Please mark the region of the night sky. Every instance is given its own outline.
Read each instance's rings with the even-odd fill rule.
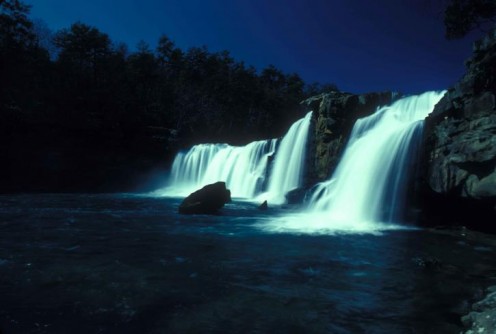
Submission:
[[[462,40],[452,41],[445,40],[442,14],[443,8],[442,0],[256,0],[25,0],[32,5],[31,17],[43,20],[53,31],[68,27],[77,20],[92,25],[109,34],[113,41],[126,43],[133,49],[141,39],[154,48],[160,35],[165,34],[181,48],[206,45],[210,51],[228,50],[234,58],[260,69],[271,64],[287,73],[296,72],[307,82],[336,83],[341,90],[358,93],[363,92],[390,90],[400,91],[407,94],[448,88],[460,78],[464,71],[464,60],[470,56],[473,41],[477,34],[473,34]]]

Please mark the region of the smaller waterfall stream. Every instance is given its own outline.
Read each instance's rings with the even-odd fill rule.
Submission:
[[[308,135],[312,114],[310,111],[306,116],[293,124],[282,140],[276,154],[273,167],[270,174],[268,192],[259,197],[271,203],[276,204],[283,204],[285,201],[285,194],[291,190],[299,187],[302,183],[306,154],[306,150]]]
[[[186,195],[208,184],[220,181],[225,181],[233,197],[240,197],[251,198],[259,191],[265,179],[269,158],[274,153],[277,140],[266,140],[253,142],[245,146],[233,146],[225,144],[201,144],[193,146],[189,151],[179,153],[173,162],[170,180],[171,186],[168,192],[177,195]]]
[[[277,139],[258,141],[252,142],[245,146],[233,146],[225,144],[202,144],[196,145],[186,152],[180,152],[174,160],[169,181],[170,186],[157,193],[176,196],[184,196],[208,184],[220,181],[224,181],[234,197],[262,200],[266,199],[273,203],[283,203],[286,192],[301,185],[304,166],[308,133],[311,117],[311,111],[303,118],[294,123],[279,144]],[[276,157],[268,179],[269,163],[270,158],[274,153]],[[268,183],[268,190],[263,197],[255,197],[262,192]]]

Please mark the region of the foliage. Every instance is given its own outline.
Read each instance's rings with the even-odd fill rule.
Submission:
[[[446,32],[446,37],[449,39],[455,39],[464,37],[469,32],[475,29],[482,29],[494,26],[496,15],[496,0],[451,0],[445,10],[444,21]]]
[[[17,0],[0,0],[0,107],[1,117],[0,122],[6,127],[10,119],[19,118],[22,114],[26,117],[34,117],[37,108],[42,102],[45,88],[44,76],[50,65],[48,61],[48,53],[40,47],[33,29],[33,23],[28,19],[29,7]]]
[[[307,85],[297,74],[286,74],[271,65],[259,72],[254,68],[232,58],[228,52],[211,52],[205,47],[195,47],[182,51],[166,36],[161,36],[155,48],[141,41],[134,52],[129,52],[126,45],[113,43],[108,35],[80,21],[53,34],[42,21],[35,24],[28,17],[29,7],[16,0],[0,0],[0,34],[2,70],[0,101],[0,119],[5,125],[34,123],[70,132],[70,129],[84,129],[85,133],[113,133],[130,140],[150,127],[174,130],[183,146],[206,141],[222,141],[240,144],[257,139],[281,136],[291,123],[302,116],[298,103],[309,94],[317,94],[319,90],[338,89],[334,86]]]
[[[32,22],[28,19],[27,15],[29,11],[29,7],[18,0],[0,0],[0,45],[3,49],[9,46],[25,47],[33,42],[34,36],[32,30]]]

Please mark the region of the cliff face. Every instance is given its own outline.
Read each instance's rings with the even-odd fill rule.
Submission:
[[[468,225],[485,225],[485,228],[496,229],[495,207],[496,203],[496,49],[496,29],[483,39],[474,44],[474,56],[467,61],[467,73],[455,86],[450,89],[426,120],[424,134],[423,170],[424,174],[423,194],[424,218],[428,220],[443,220],[447,222]],[[487,226],[487,222],[492,223],[493,227]]]
[[[306,183],[309,185],[325,180],[332,174],[340,158],[348,139],[354,124],[357,119],[367,116],[375,112],[377,108],[391,103],[395,94],[390,92],[372,93],[358,95],[347,93],[335,92],[331,92],[311,97],[301,103],[309,110],[313,110],[312,128],[309,140],[310,144],[309,160],[306,165],[308,178]]]

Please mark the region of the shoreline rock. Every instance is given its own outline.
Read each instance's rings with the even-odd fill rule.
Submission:
[[[461,332],[464,334],[491,333],[496,333],[496,286],[492,286],[487,289],[487,295],[481,300],[472,305],[472,311],[468,314],[462,317],[462,323],[467,327],[466,331]]]

